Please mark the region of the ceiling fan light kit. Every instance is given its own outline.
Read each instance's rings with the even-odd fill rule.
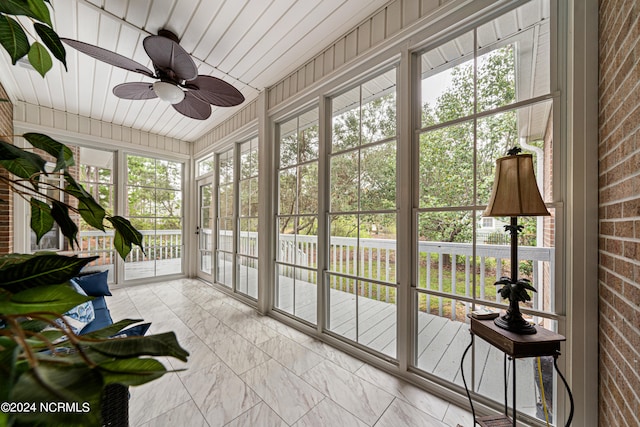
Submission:
[[[182,102],[185,98],[185,94],[183,90],[175,84],[167,82],[162,81],[158,81],[153,84],[153,90],[158,98],[171,104],[176,104]]]
[[[73,39],[61,38],[63,42],[77,50],[98,60],[123,69],[157,79],[155,83],[137,82],[123,83],[113,88],[113,92],[118,98],[133,100],[142,100],[158,98],[171,104],[176,111],[188,117],[200,120],[207,119],[211,114],[211,105],[222,107],[231,107],[241,104],[245,99],[241,92],[230,84],[215,77],[197,74],[197,66],[189,54],[179,45],[177,36],[164,28],[156,35],[146,37],[143,41],[144,49],[152,61],[155,73],[145,66],[131,59],[111,51]]]

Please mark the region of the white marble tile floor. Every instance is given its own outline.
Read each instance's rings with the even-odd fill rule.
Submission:
[[[171,358],[161,360],[168,369],[181,369],[148,384],[131,388],[130,423],[132,427],[182,426],[191,427],[322,427],[365,426],[386,427],[420,426],[451,427],[472,425],[470,413],[398,378],[382,371],[273,319],[259,315],[253,310],[202,282],[190,278],[129,287],[116,287],[108,301],[113,319],[140,318],[152,323],[151,333],[175,331],[179,341],[191,354],[187,364]]]

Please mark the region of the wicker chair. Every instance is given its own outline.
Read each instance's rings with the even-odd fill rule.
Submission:
[[[128,387],[121,384],[108,384],[105,388],[101,405],[102,426],[117,427],[129,427],[128,412],[128,408],[129,394]]]

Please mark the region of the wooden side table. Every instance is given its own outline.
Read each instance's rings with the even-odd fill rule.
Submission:
[[[483,427],[491,427],[516,426],[516,359],[532,357],[553,356],[555,369],[565,386],[569,396],[571,407],[566,426],[570,425],[573,415],[574,403],[570,389],[564,377],[557,367],[557,359],[560,354],[560,343],[567,339],[563,336],[535,325],[537,334],[523,335],[508,331],[495,325],[493,320],[481,320],[471,317],[471,342],[464,352],[461,361],[461,372],[464,385],[470,404],[474,422]],[[504,415],[481,417],[476,417],[471,396],[464,374],[464,360],[474,341],[475,335],[481,338],[504,353],[504,376],[505,406]],[[507,356],[512,362],[512,399],[513,405],[511,418],[508,417],[507,390],[507,378],[506,374],[507,362]]]

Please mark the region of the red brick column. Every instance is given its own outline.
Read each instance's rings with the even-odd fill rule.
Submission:
[[[13,198],[7,185],[0,181],[0,254],[12,253],[13,249]],[[12,142],[13,126],[13,108],[11,102],[0,102],[0,136],[4,142]],[[8,100],[8,96],[0,83],[0,99]],[[9,175],[5,169],[0,168],[0,175],[8,177]]]
[[[640,1],[601,0],[599,22],[599,215],[599,355],[600,385],[599,389],[600,415],[599,426],[640,426],[640,155]]]

